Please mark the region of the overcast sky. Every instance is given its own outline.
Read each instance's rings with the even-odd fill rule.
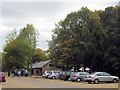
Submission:
[[[2,51],[3,47],[5,44],[6,36],[7,38],[8,34],[16,28],[17,32],[18,31],[25,26],[27,25],[25,24],[33,24],[36,29],[39,30],[40,35],[39,35],[37,48],[38,47],[44,50],[47,50],[48,48],[48,44],[49,43],[45,42],[51,40],[52,30],[54,29],[55,25],[55,23],[57,23],[61,20],[63,20],[66,16],[68,14],[73,11],[77,11],[80,10],[81,7],[87,7],[91,10],[98,10],[102,9],[103,11],[106,7],[110,6],[114,6],[118,4],[119,0],[109,0],[109,2],[106,0],[107,2],[95,0],[77,0],[73,2],[72,0],[60,0],[62,1],[54,0],[50,0],[48,3],[48,0],[44,0],[44,2],[41,0],[38,2],[38,0],[33,0],[35,1],[29,0],[23,0],[5,0],[3,1],[4,0],[0,1],[0,51]]]

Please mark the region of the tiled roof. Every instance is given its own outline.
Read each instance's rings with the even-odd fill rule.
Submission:
[[[45,60],[47,61],[43,61],[35,63],[32,65],[32,68],[41,68],[50,62],[52,61],[50,60]]]

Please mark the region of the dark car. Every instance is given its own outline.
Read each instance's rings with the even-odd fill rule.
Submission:
[[[64,73],[63,71],[60,77],[61,80],[63,80],[67,81],[68,80],[69,82],[70,78],[70,73],[72,72],[68,71],[64,71]]]
[[[6,82],[6,78],[3,72],[0,72],[0,82]]]

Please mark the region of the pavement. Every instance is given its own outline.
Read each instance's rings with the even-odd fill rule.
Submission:
[[[7,82],[1,85],[0,86],[2,86],[2,88],[118,88],[118,83],[107,83],[93,84],[89,84],[86,82],[78,82],[80,83],[76,82],[65,81],[59,80],[54,80],[46,79],[41,77],[35,76],[31,76],[33,77],[7,77]]]

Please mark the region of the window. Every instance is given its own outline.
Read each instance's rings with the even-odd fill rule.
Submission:
[[[103,76],[110,76],[110,74],[106,73],[104,73]]]
[[[103,76],[103,74],[99,73],[97,74],[95,75],[97,76]]]
[[[80,73],[80,75],[84,75],[84,73]]]

